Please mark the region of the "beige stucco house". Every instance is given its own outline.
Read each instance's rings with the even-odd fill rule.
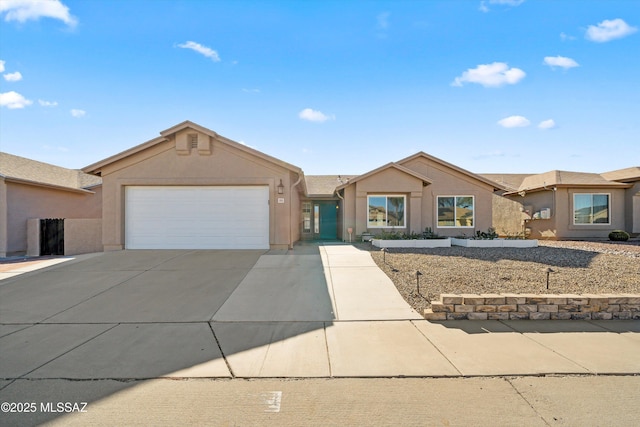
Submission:
[[[29,219],[48,218],[62,218],[75,219],[67,227],[67,234],[72,237],[67,241],[67,247],[70,252],[95,250],[95,245],[87,244],[84,235],[90,240],[95,240],[96,221],[100,219],[102,212],[101,179],[78,170],[69,169],[5,153],[0,153],[0,257],[26,253],[28,249],[28,241],[27,224]]]
[[[640,233],[640,168],[636,167],[601,174],[555,171],[539,174],[476,174],[422,152],[382,166],[361,175],[305,175],[300,168],[224,137],[195,123],[186,121],[161,132],[158,137],[77,171],[72,171],[8,155],[4,157],[0,187],[0,254],[24,251],[26,219],[36,217],[101,218],[101,250],[139,249],[249,249],[290,248],[299,240],[357,240],[363,233],[378,234],[384,231],[420,233],[427,228],[442,236],[471,236],[492,226],[502,235],[526,234],[530,238],[562,239],[603,238],[613,229],[624,229],[631,233]]]
[[[159,137],[85,168],[85,172],[101,176],[103,183],[103,241],[105,250],[149,248],[288,248],[296,241],[308,239],[348,240],[367,232],[375,234],[383,230],[420,233],[427,227],[445,236],[469,234],[492,227],[493,197],[505,188],[495,182],[421,152],[397,162],[390,163],[360,176],[305,176],[300,168],[233,141],[199,125],[187,121],[161,132]]]

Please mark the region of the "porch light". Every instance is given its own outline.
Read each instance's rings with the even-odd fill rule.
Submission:
[[[280,181],[280,182],[278,186],[277,185],[277,190],[278,194],[284,194],[284,186],[281,178]]]

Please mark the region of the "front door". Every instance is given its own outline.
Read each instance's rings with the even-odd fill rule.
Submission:
[[[336,207],[337,205],[335,201],[316,201],[313,206],[314,222],[314,238],[322,240],[337,240],[337,211]]]

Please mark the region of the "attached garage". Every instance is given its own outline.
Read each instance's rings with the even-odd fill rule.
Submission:
[[[300,238],[300,196],[306,192],[301,169],[242,144],[233,141],[197,124],[186,121],[164,131],[158,137],[84,168],[85,172],[102,177],[102,233],[104,250],[143,249],[288,249]]]
[[[127,186],[125,192],[125,248],[130,249],[269,249],[269,188],[265,186]]]

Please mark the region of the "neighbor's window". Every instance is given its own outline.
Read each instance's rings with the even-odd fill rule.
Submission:
[[[396,196],[376,195],[374,196],[368,196],[368,204],[369,208],[368,219],[368,227],[405,227],[405,196]]]
[[[574,224],[610,224],[610,194],[584,193],[580,194],[574,194]]]
[[[474,196],[437,196],[438,210],[438,227],[474,227]]]

